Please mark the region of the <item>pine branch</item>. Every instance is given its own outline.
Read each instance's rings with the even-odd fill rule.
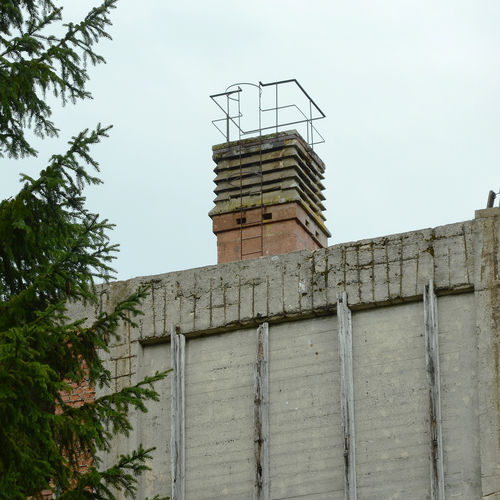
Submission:
[[[8,295],[9,301],[0,304],[0,312],[14,307],[13,302],[20,304],[36,296],[42,289],[51,301],[70,298],[88,300],[95,300],[94,292],[89,288],[88,277],[108,280],[113,269],[108,265],[117,249],[115,245],[110,244],[106,231],[114,227],[106,220],[98,220],[97,215],[88,213],[84,207],[83,189],[85,185],[99,183],[99,179],[89,175],[82,163],[86,163],[97,169],[98,165],[90,156],[89,147],[107,136],[108,128],[98,127],[92,133],[84,131],[70,141],[70,149],[63,155],[54,155],[38,180],[23,176],[26,185],[15,198],[0,203],[0,260],[0,298]],[[48,246],[40,256],[39,247],[32,256],[31,244],[43,242]],[[66,283],[71,283],[71,290],[67,290]],[[34,218],[34,211],[38,212]]]
[[[3,24],[5,32],[9,23],[14,24],[20,31],[19,36],[10,38],[0,37],[0,44],[5,47],[0,56],[0,128],[5,134],[0,136],[0,157],[6,154],[15,158],[37,154],[25,137],[24,128],[33,128],[34,134],[40,137],[58,135],[58,130],[50,120],[51,110],[45,99],[46,92],[50,90],[65,104],[68,98],[74,103],[78,100],[92,98],[91,93],[85,88],[89,77],[86,64],[88,60],[94,65],[105,62],[104,57],[94,51],[94,46],[103,38],[111,38],[105,29],[111,25],[109,14],[116,5],[117,0],[104,0],[102,4],[92,9],[81,23],[69,23],[62,25],[67,29],[63,36],[43,33],[53,24],[62,21],[62,8],[58,8],[51,2],[44,2],[44,10],[33,6],[31,18],[25,23],[21,14],[3,20],[0,12],[0,31]],[[1,84],[13,79],[19,83],[15,86]],[[28,1],[24,4],[34,4]]]
[[[167,375],[168,371],[149,376],[134,386],[125,388],[118,392],[98,398],[94,401],[85,403],[78,407],[75,407],[61,402],[61,412],[56,418],[55,422],[59,445],[73,470],[77,469],[79,461],[82,456],[93,456],[96,467],[101,462],[96,456],[97,450],[109,451],[112,436],[119,434],[127,435],[132,428],[128,419],[128,413],[131,406],[143,412],[147,411],[144,402],[148,400],[159,400],[159,395],[153,386],[154,382],[161,380]],[[131,478],[122,470],[127,467],[132,468],[134,476],[147,469],[142,463],[137,469],[138,459],[134,453],[132,462],[120,462],[119,466],[113,470],[116,481],[127,481]],[[54,478],[60,481],[65,489],[67,478]],[[107,483],[105,472],[102,476]]]
[[[98,449],[103,450],[109,450],[111,436],[119,433],[127,435],[132,428],[127,418],[129,407],[133,407],[143,413],[147,411],[144,401],[159,401],[159,393],[153,388],[154,383],[164,379],[171,370],[166,370],[145,378],[134,386],[126,387],[119,391],[98,398],[81,406],[75,407],[60,401],[62,411],[60,420],[66,424],[71,421],[70,426],[78,426],[82,422],[92,423],[93,433],[91,439],[87,438],[82,445],[94,451]],[[67,429],[61,433],[65,434],[75,429]]]
[[[0,202],[0,499],[39,498],[42,490],[54,487],[59,498],[98,498],[113,500],[116,487],[133,496],[137,490],[137,475],[146,470],[150,451],[142,448],[121,458],[116,466],[103,472],[98,471],[99,459],[95,452],[109,450],[114,435],[130,432],[129,410],[146,411],[146,403],[159,397],[153,385],[168,373],[157,373],[133,386],[90,402],[86,395],[74,405],[69,404],[69,396],[78,395],[84,386],[110,385],[111,377],[98,353],[108,351],[108,342],[123,321],[135,326],[134,320],[141,312],[139,305],[149,290],[141,288],[117,305],[113,311],[100,313],[89,327],[86,318],[70,320],[66,309],[68,301],[97,302],[95,279],[110,279],[113,271],[110,265],[117,247],[110,243],[108,233],[113,225],[85,208],[84,187],[102,182],[91,171],[100,167],[91,155],[90,147],[106,136],[109,129],[98,125],[95,131],[84,131],[72,138],[66,153],[52,156],[38,178],[22,176],[24,185],[18,195]],[[88,80],[87,63],[97,64],[105,61],[93,48],[101,38],[110,38],[105,29],[111,24],[108,15],[117,0],[105,0],[80,22],[63,24],[64,34],[51,33],[51,28],[62,21],[62,10],[51,0],[0,0],[0,153],[16,157],[37,154],[25,136],[25,129],[30,128],[40,137],[57,135],[59,131],[50,119],[52,111],[44,96],[50,90],[63,102],[92,98],[85,86]],[[83,457],[94,460],[85,473],[78,467]]]
[[[128,498],[135,498],[137,491],[137,477],[145,471],[151,469],[144,463],[151,458],[150,454],[155,448],[144,449],[141,444],[138,449],[128,455],[121,455],[116,465],[103,471],[99,471],[94,467],[89,468],[87,472],[79,477],[76,485],[72,488],[67,490],[57,498],[60,500],[81,500],[86,498],[96,500],[117,500],[113,489],[123,492]],[[166,500],[170,497],[160,497],[157,495],[151,500]]]

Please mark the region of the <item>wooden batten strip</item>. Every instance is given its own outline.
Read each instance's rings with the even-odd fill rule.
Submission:
[[[347,294],[344,292],[337,297],[337,311],[339,346],[340,370],[340,395],[344,450],[344,496],[345,500],[357,500],[356,475],[355,438],[354,401],[353,366],[352,361],[352,331],[351,312],[347,304]]]
[[[254,434],[255,468],[254,500],[270,500],[270,474],[269,451],[269,338],[269,333],[268,323],[264,323],[257,328],[257,358],[255,366],[255,371],[254,386],[255,390],[254,409]]]
[[[443,457],[441,401],[440,390],[439,340],[438,329],[437,301],[434,289],[433,280],[430,280],[429,284],[425,285],[423,297],[424,305],[425,337],[426,363],[427,378],[429,386],[429,411],[430,433],[430,476],[431,500],[445,500],[445,490]]]
[[[185,339],[184,335],[176,334],[175,327],[171,326],[171,366],[173,370],[171,378],[171,470],[172,500],[185,500],[185,385],[184,381],[185,363]]]

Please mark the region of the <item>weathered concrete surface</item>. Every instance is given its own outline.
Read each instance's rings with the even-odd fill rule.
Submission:
[[[252,464],[253,452],[253,366],[255,355],[255,336],[243,330],[237,330],[228,335],[216,335],[207,343],[204,339],[200,338],[187,342],[186,358],[186,437],[187,441],[186,456],[186,475],[187,479],[186,498],[199,498],[227,500],[252,496],[254,475]],[[154,349],[153,345],[146,349]]]
[[[478,388],[480,388],[477,369],[478,339],[475,322],[475,303],[473,293],[463,295],[451,295],[438,298],[438,305],[441,383],[441,401],[443,420],[443,440],[446,498],[455,498],[472,499],[481,498],[481,463]]]
[[[422,289],[433,278],[438,297],[446,498],[470,499],[500,499],[499,306],[498,302],[499,270],[500,208],[478,211],[475,220],[435,228],[338,245],[312,252],[304,251],[114,283],[102,290],[102,308],[110,308],[141,284],[150,283],[154,289],[144,305],[145,314],[137,329],[123,328],[106,361],[113,375],[114,390],[134,382],[144,375],[169,366],[169,325],[186,335],[186,380],[187,498],[250,498],[253,490],[252,374],[255,352],[255,327],[265,321],[270,322],[271,460],[271,498],[343,498],[342,456],[335,312],[338,292],[346,291],[353,316],[353,341],[358,499],[428,498],[429,471],[428,388],[426,384]],[[120,453],[141,443],[156,446],[154,470],[143,479],[140,499],[161,486],[163,494],[169,494],[169,382],[161,386],[163,401],[151,405],[150,413],[139,416],[130,438],[118,441],[112,452]],[[90,311],[74,306],[73,315],[92,315]]]
[[[429,421],[429,388],[426,378],[423,329],[423,308],[420,302],[360,311],[353,314],[356,438],[358,498],[415,499],[427,498],[430,487],[429,460],[430,444]],[[481,498],[479,432],[476,365],[477,359],[477,337],[475,333],[474,294],[458,294],[438,297],[439,337],[441,356],[441,399],[442,403],[446,498],[469,499]]]
[[[439,293],[453,293],[472,290],[474,286],[474,221],[469,221],[441,227],[336,245],[312,252],[308,251],[293,252],[285,255],[266,257],[117,282],[102,290],[102,308],[108,308],[143,284],[152,284],[152,292],[144,304],[145,317],[140,319],[140,328],[122,332],[123,339],[148,343],[168,340],[170,323],[188,337],[259,324],[265,318],[271,322],[284,321],[295,318],[327,314],[335,311],[337,292],[347,291],[350,306],[353,310],[421,299],[423,285],[433,278]],[[125,345],[113,347],[112,357],[121,358],[124,348],[127,355],[135,356],[134,348],[129,352]]]
[[[474,273],[476,324],[478,335],[478,374],[481,457],[482,492],[485,498],[492,499],[500,499],[500,385],[499,362],[500,310],[499,292],[500,284],[499,264],[500,256],[500,226],[499,207],[476,211],[475,252],[475,260]]]
[[[353,314],[352,320],[353,338],[353,355],[358,499],[382,498],[389,499],[422,500],[430,490],[428,456],[430,446],[428,438],[428,394],[426,378],[423,326],[423,308],[421,302],[362,311]]]
[[[324,498],[342,500],[344,496],[343,466],[342,439],[340,409],[339,362],[336,318],[330,316],[271,326],[269,331],[270,345],[270,409],[271,427],[270,432],[271,498]]]

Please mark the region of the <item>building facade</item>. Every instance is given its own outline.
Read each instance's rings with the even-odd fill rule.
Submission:
[[[154,446],[152,469],[141,478],[138,499],[159,493],[176,499],[500,499],[499,284],[500,207],[476,211],[475,219],[449,225],[322,248],[327,233],[321,213],[315,211],[321,200],[308,194],[307,147],[289,134],[277,149],[263,153],[276,162],[278,149],[305,149],[306,155],[290,151],[303,165],[285,159],[280,166],[286,174],[266,180],[260,186],[270,186],[267,205],[258,200],[254,203],[241,191],[228,212],[213,210],[214,230],[224,229],[223,256],[233,251],[233,262],[119,282],[103,287],[100,308],[109,309],[141,285],[151,284],[138,328],[122,327],[119,338],[104,359],[113,376],[113,391],[141,380],[145,376],[174,366],[175,370],[159,386],[160,402],[149,404],[148,414],[132,414],[133,430],[129,437],[116,439],[111,455],[103,458],[111,464],[120,455],[142,445]],[[246,221],[260,230],[260,256],[246,260],[242,245]],[[313,241],[291,252],[287,242],[282,253],[265,255],[287,231],[299,242]],[[214,148],[214,156],[229,163],[233,160],[221,156],[235,153],[239,160],[233,170],[244,173],[239,152]],[[275,219],[263,218],[261,214],[276,213],[287,204],[290,209],[281,229]],[[260,160],[266,142],[259,139],[260,180],[266,167]],[[74,315],[88,315],[92,312],[75,305]],[[293,224],[308,237],[295,238]],[[273,193],[288,191],[291,196],[277,199]],[[247,213],[261,211],[257,223]],[[223,164],[215,174],[223,178]]]

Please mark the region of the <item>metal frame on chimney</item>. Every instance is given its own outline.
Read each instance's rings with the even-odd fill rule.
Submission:
[[[306,124],[306,141],[313,149],[315,145],[326,141],[315,126],[313,122],[327,117],[320,108],[296,79],[288,79],[279,81],[264,83],[259,81],[259,85],[252,83],[238,83],[228,86],[225,92],[211,95],[210,97],[225,115],[223,117],[211,121],[229,143],[231,139],[231,124],[235,126],[239,136],[233,140],[240,140],[246,136],[259,135],[266,131],[274,130],[276,133],[284,128],[300,124]],[[245,130],[242,126],[241,119],[243,115],[241,111],[241,95],[243,91],[243,87],[248,85],[257,88],[259,93],[258,116],[258,127]],[[280,104],[280,95],[279,90],[281,86],[293,84],[307,100],[308,109],[304,111],[295,103]],[[274,106],[266,108],[262,107],[262,96],[265,89],[274,89]],[[280,122],[280,112],[286,109],[294,109],[299,119]],[[267,126],[262,126],[262,119],[265,113],[274,113],[274,124]],[[231,108],[231,101],[236,102],[236,112],[232,115]],[[219,125],[222,121],[225,125],[223,130]]]

